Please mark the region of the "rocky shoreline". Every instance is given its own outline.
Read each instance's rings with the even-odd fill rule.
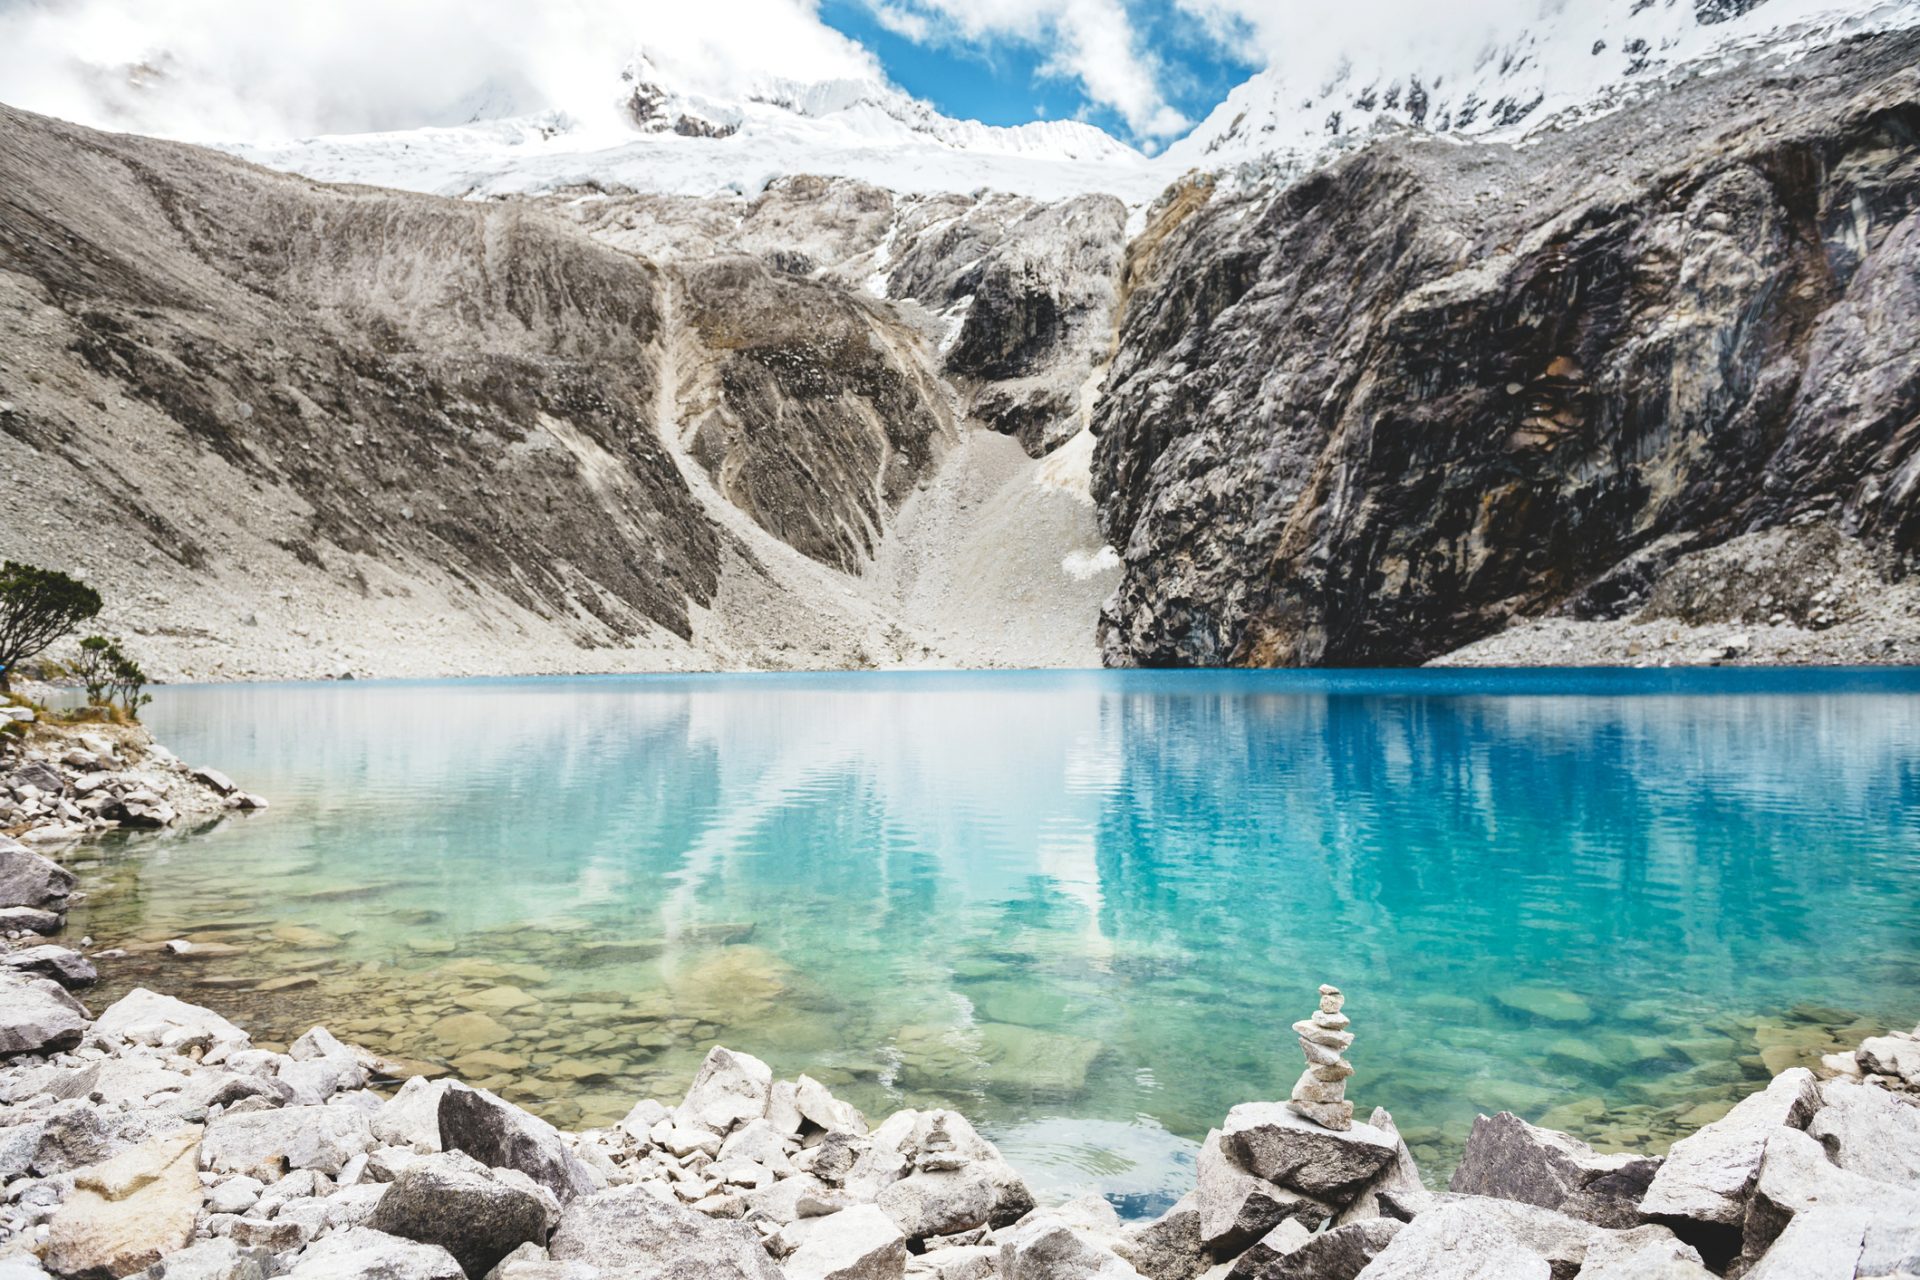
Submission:
[[[1604,1153],[1505,1113],[1477,1120],[1448,1193],[1428,1190],[1385,1108],[1356,1124],[1309,1088],[1306,1101],[1235,1106],[1202,1147],[1193,1190],[1157,1221],[1125,1224],[1099,1196],[1039,1207],[1020,1174],[958,1112],[904,1110],[874,1124],[808,1076],[779,1081],[761,1060],[714,1046],[686,1096],[673,1105],[643,1099],[615,1126],[565,1133],[489,1092],[351,1047],[317,1026],[281,1053],[254,1046],[247,1032],[215,1012],[139,988],[93,1017],[74,995],[94,978],[79,954],[46,944],[10,952],[0,977],[0,1277],[334,1280],[593,1280],[597,1277],[746,1277],[799,1280],[1071,1280],[1299,1280],[1418,1277],[1849,1277],[1911,1274],[1920,1260],[1920,1031],[1877,1037],[1811,1071],[1797,1067],[1660,1156]],[[1345,1086],[1346,1022],[1333,992],[1301,1033],[1311,1077]]]

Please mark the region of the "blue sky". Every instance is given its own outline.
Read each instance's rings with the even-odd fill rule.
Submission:
[[[1084,119],[1131,143],[1151,149],[1168,138],[1143,136],[1118,108],[1091,99],[1084,80],[1061,66],[1051,46],[995,31],[973,39],[950,29],[938,29],[916,42],[887,27],[868,0],[823,0],[818,13],[825,23],[860,43],[878,58],[892,82],[954,117],[1010,126],[1038,119]],[[1161,0],[1156,3],[1126,3],[1126,11],[1135,28],[1135,47],[1153,60],[1156,86],[1168,105],[1196,124],[1236,86],[1264,66],[1264,58],[1249,45],[1215,39],[1201,22]]]

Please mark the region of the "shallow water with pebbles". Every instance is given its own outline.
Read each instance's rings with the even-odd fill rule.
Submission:
[[[1707,672],[1684,674],[1127,674],[687,677],[164,689],[150,716],[163,742],[271,797],[273,809],[198,832],[112,841],[77,855],[88,894],[69,926],[131,953],[104,965],[103,999],[141,982],[205,1003],[282,1042],[313,1025],[488,1086],[570,1128],[613,1121],[639,1096],[677,1097],[716,1040],[817,1077],[871,1114],[936,1102],[963,1109],[1046,1191],[1100,1188],[1128,1211],[1148,1212],[1188,1185],[1194,1144],[1236,1101],[1285,1097],[1301,1067],[1292,1024],[1333,980],[1348,994],[1355,1104],[1390,1106],[1429,1176],[1444,1178],[1477,1110],[1509,1109],[1611,1148],[1656,1148],[1718,1114],[1781,1068],[1920,1017],[1920,674]]]

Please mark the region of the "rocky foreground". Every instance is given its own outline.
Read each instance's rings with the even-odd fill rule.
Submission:
[[[810,1078],[776,1081],[767,1063],[716,1046],[678,1105],[642,1100],[615,1126],[571,1134],[453,1078],[398,1080],[399,1068],[316,1027],[281,1053],[253,1046],[247,1032],[214,1012],[139,988],[93,1018],[71,992],[93,976],[75,953],[44,945],[10,953],[0,973],[0,1278],[149,1276],[149,1280],[347,1280],[592,1280],[596,1277],[982,1280],[1400,1278],[1854,1277],[1911,1275],[1920,1269],[1920,1033],[1883,1036],[1825,1062],[1831,1079],[1797,1067],[1660,1157],[1605,1154],[1505,1113],[1477,1121],[1449,1193],[1428,1191],[1386,1111],[1330,1129],[1283,1102],[1234,1107],[1200,1152],[1195,1189],[1157,1222],[1124,1224],[1098,1196],[1042,1208],[997,1150],[954,1111],[900,1111],[875,1125]],[[9,883],[26,880],[27,853],[10,859]],[[1324,1042],[1338,1011],[1310,1023]]]

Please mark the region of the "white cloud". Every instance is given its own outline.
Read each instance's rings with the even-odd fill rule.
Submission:
[[[1184,131],[1191,123],[1165,99],[1157,60],[1142,49],[1131,16],[1122,0],[868,0],[868,7],[883,25],[907,35],[906,23],[917,23],[921,34],[908,36],[922,43],[987,43],[1010,40],[1043,51],[1045,73],[1078,82],[1090,102],[1117,112],[1136,136],[1150,139],[1165,138]]]
[[[734,95],[771,76],[810,80],[882,75],[871,53],[822,23],[810,0],[311,0],[0,0],[0,101],[93,125],[200,139],[244,140],[399,128],[554,107],[589,120],[610,114],[621,68],[641,48],[680,86],[718,96]]]
[[[1503,35],[1519,29],[1542,14],[1562,9],[1569,3],[1604,4],[1608,0],[1474,0],[1466,5],[1439,0],[1363,0],[1334,9],[1324,0],[1172,0],[1178,10],[1199,21],[1218,45],[1234,50],[1243,61],[1267,65],[1283,74],[1328,74],[1348,61],[1444,66],[1468,65]]]

